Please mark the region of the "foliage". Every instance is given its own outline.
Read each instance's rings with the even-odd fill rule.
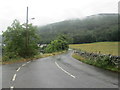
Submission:
[[[65,50],[67,50],[69,48],[68,45],[67,39],[66,39],[64,35],[60,35],[62,36],[58,36],[58,39],[53,41],[45,48],[45,52],[49,53],[54,52]]]
[[[76,59],[88,64],[96,66],[102,68],[109,70],[114,71],[120,72],[120,70],[116,67],[113,65],[112,66],[110,62],[109,64],[109,60],[108,57],[103,57],[102,59],[98,60],[94,61],[96,60],[90,60],[92,59],[85,58],[77,54],[73,54],[72,56]]]
[[[79,43],[87,43],[94,42],[111,41],[119,41],[118,31],[119,33],[120,31],[120,30],[118,30],[118,14],[100,14],[96,15],[90,16],[80,20],[80,19],[71,20],[67,20],[60,22],[55,23],[44,26],[38,28],[38,32],[42,39],[41,39],[40,43],[50,43],[50,41],[54,40],[59,34],[63,34],[67,35],[67,36],[72,39],[70,39],[71,41],[70,43],[78,44]]]
[[[29,36],[28,38],[29,38],[28,46],[26,48],[26,25],[24,24],[19,24],[21,23],[17,20],[14,20],[14,21],[11,26],[7,28],[7,29],[3,34],[4,39],[3,43],[6,45],[3,47],[3,56],[7,57],[4,59],[8,59],[8,60],[13,58],[20,57],[29,57],[34,55],[37,54],[38,51],[36,50],[38,49],[37,42],[38,38],[36,32],[36,27],[34,26],[31,25],[33,24],[28,24],[28,30],[27,28]]]
[[[104,56],[102,59],[100,58],[101,59],[97,58],[99,60],[96,60],[95,65],[99,66],[100,67],[107,67],[107,66],[112,64],[108,62],[110,61],[108,56]]]
[[[65,41],[59,40],[55,40],[53,41],[46,47],[45,51],[48,53],[55,52],[65,50],[69,49],[68,48],[68,43]]]
[[[57,39],[60,40],[65,41],[69,43],[72,43],[73,41],[73,39],[67,35],[65,34],[61,34],[57,36]]]

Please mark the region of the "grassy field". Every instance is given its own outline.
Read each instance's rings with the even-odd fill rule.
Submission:
[[[72,44],[68,46],[71,48],[81,50],[83,51],[96,53],[100,52],[102,54],[109,54],[119,56],[118,53],[118,45],[120,49],[120,46],[117,44],[120,44],[120,42],[98,42],[96,43],[82,44]]]

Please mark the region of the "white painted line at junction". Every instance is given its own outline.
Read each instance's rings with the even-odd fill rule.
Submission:
[[[13,90],[14,86],[12,86],[11,85],[10,90]]]
[[[67,74],[73,78],[77,78],[76,77],[68,72],[58,65],[56,61],[55,62],[56,66],[66,73]]]
[[[18,72],[21,68],[20,66],[16,71]]]
[[[12,81],[15,81],[16,77],[16,74],[14,74]]]

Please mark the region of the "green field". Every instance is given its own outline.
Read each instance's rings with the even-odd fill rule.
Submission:
[[[119,56],[118,53],[118,45],[120,49],[120,46],[117,44],[120,44],[120,42],[96,42],[98,43],[94,43],[82,44],[72,44],[68,46],[71,48],[76,49],[88,52],[99,53],[100,52],[102,54],[109,54]]]

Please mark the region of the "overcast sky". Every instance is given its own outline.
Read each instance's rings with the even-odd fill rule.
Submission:
[[[8,26],[10,26],[14,19],[18,19],[21,23],[24,23],[26,19],[26,7],[29,6],[29,16],[29,22],[31,22],[35,25],[43,25],[55,22],[62,21],[68,19],[79,18],[83,18],[83,17],[95,14],[102,13],[117,13],[118,11],[118,1],[120,0],[0,0],[0,34],[2,30],[5,31]],[[30,18],[34,18],[33,17],[36,19],[32,20]]]

